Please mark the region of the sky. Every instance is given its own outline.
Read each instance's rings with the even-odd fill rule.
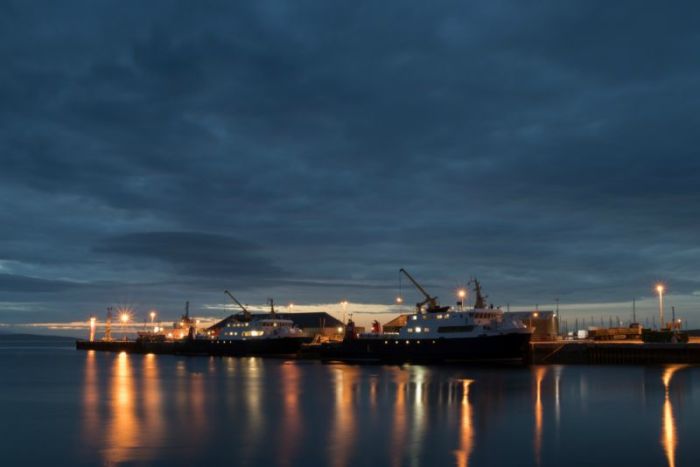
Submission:
[[[0,13],[0,332],[32,324],[84,322],[91,313],[102,317],[107,306],[130,306],[139,317],[156,308],[165,320],[178,316],[188,299],[196,316],[217,318],[232,311],[222,290],[229,289],[244,303],[262,304],[271,296],[279,303],[340,313],[340,301],[348,300],[347,312],[385,319],[400,310],[391,305],[399,293],[411,304],[421,298],[397,272],[403,266],[444,303],[455,303],[455,290],[477,276],[494,304],[524,309],[553,307],[557,298],[569,317],[630,315],[633,297],[649,320],[656,308],[653,287],[658,280],[667,284],[666,304],[700,328],[700,211],[700,114],[700,7],[697,2],[581,1],[332,1],[91,1],[3,1]]]

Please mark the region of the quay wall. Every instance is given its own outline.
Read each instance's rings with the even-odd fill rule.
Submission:
[[[623,364],[636,365],[678,363],[700,364],[700,344],[696,343],[673,344],[667,343],[610,343],[588,342],[536,342],[531,344],[530,362],[536,364]]]

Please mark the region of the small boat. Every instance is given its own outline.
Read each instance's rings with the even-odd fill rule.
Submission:
[[[408,316],[407,323],[396,333],[381,333],[375,324],[372,333],[358,334],[352,321],[348,322],[343,342],[323,344],[320,351],[322,359],[329,360],[402,363],[406,362],[431,363],[467,362],[472,363],[523,362],[528,354],[532,329],[520,321],[509,317],[500,309],[487,306],[478,281],[473,279],[476,295],[475,307],[471,309],[456,309],[439,305],[436,297],[430,296],[405,270],[401,270],[424,296],[425,300],[417,304],[416,312]]]

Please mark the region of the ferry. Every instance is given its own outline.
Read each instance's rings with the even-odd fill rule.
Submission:
[[[416,312],[408,315],[407,324],[396,333],[382,333],[376,322],[371,333],[358,334],[351,319],[348,323],[343,342],[324,344],[321,349],[321,358],[328,360],[401,363],[407,362],[432,363],[467,362],[472,363],[524,362],[528,354],[530,341],[533,330],[520,321],[505,314],[501,309],[486,305],[480,283],[475,279],[470,282],[474,287],[476,298],[473,309],[453,308],[439,305],[436,297],[431,296],[402,268],[402,272],[424,296],[425,300],[416,305]]]
[[[292,354],[298,352],[302,345],[312,341],[312,337],[307,335],[290,320],[275,317],[274,312],[268,317],[252,318],[248,321],[231,321],[224,326],[216,337],[199,339],[194,340],[195,346],[206,347],[209,354],[220,355],[259,355]],[[201,344],[206,341],[206,345]]]

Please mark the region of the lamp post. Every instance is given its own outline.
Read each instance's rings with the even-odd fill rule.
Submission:
[[[536,310],[534,313],[531,313],[529,322],[530,326],[529,327],[534,329],[532,325],[532,318],[538,318],[539,314]]]
[[[656,289],[657,292],[659,297],[659,311],[660,327],[661,331],[664,327],[664,319],[663,298],[663,294],[665,290],[665,287],[661,284],[657,284]]]
[[[348,302],[347,300],[344,300],[340,303],[343,309],[343,311],[342,322],[345,323],[346,313]]]
[[[466,297],[467,294],[465,289],[460,289],[458,292],[458,296],[460,300],[460,311],[463,311],[464,309],[464,301]]]
[[[94,342],[95,338],[96,324],[96,317],[92,316],[91,316],[89,321],[90,325],[90,329],[89,340],[90,342]]]
[[[126,342],[127,338],[125,331],[125,326],[128,321],[129,321],[129,314],[125,312],[123,312],[120,316],[120,320],[122,324],[122,327],[123,337]]]

